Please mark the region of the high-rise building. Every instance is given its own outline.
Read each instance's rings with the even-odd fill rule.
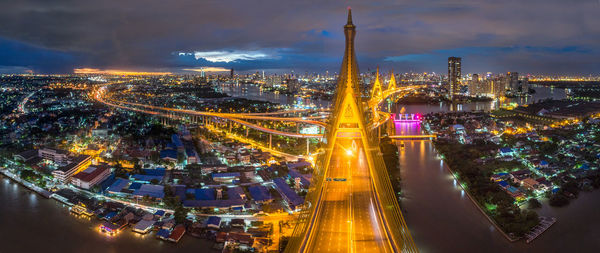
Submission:
[[[526,77],[522,79],[520,83],[521,83],[521,87],[523,95],[524,94],[528,94],[529,89],[529,85],[528,78]]]
[[[448,60],[448,96],[452,101],[454,98],[454,96],[458,94],[460,88],[462,75],[461,74],[461,58],[459,57],[449,57]]]
[[[230,78],[233,79],[234,77],[234,71],[233,67],[230,71]]]
[[[504,87],[508,90],[515,91],[517,91],[519,86],[518,73],[519,72],[508,72],[507,75],[507,81],[506,85],[508,86]]]
[[[282,76],[278,75],[271,75],[267,77],[266,78],[266,87],[278,87],[281,85],[282,81]]]
[[[477,74],[473,74],[471,79],[469,83],[468,84],[468,91],[471,96],[482,96],[484,91],[483,92],[483,87],[482,82],[479,81],[479,75]]]
[[[300,84],[297,78],[291,78],[286,80],[287,84],[287,92],[291,94],[296,94],[300,89]]]

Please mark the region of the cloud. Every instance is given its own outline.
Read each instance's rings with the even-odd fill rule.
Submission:
[[[600,59],[600,20],[597,14],[600,10],[598,1],[530,0],[480,1],[446,0],[363,1],[353,0],[344,2],[307,0],[299,1],[261,0],[259,5],[254,1],[230,0],[213,1],[115,0],[21,0],[0,2],[0,53],[11,57],[0,57],[0,65],[19,66],[47,72],[70,71],[78,65],[101,69],[177,69],[207,66],[241,69],[263,68],[320,71],[338,69],[344,46],[342,28],[345,21],[347,4],[353,7],[354,22],[357,26],[356,48],[361,68],[372,68],[379,64],[394,67],[397,71],[423,69],[427,71],[442,71],[447,67],[437,57],[417,55],[427,54],[447,56],[442,50],[461,48],[478,48],[492,59],[479,58],[490,71],[523,66],[523,71],[595,73],[594,59]],[[505,56],[494,48],[524,47],[524,45],[539,49],[562,49],[569,47],[590,49],[590,53],[523,50],[555,64],[527,65],[536,64],[536,60]],[[580,62],[592,63],[581,68]],[[18,45],[20,49],[16,50],[10,45]],[[502,59],[493,64],[493,58]]]
[[[177,54],[181,56],[188,55],[193,55],[195,58],[197,60],[202,58],[210,62],[223,62],[228,63],[241,60],[256,60],[270,58],[276,58],[276,57],[267,53],[260,51],[250,51],[234,50],[229,51],[208,51],[202,52],[198,51],[191,53],[180,52]]]
[[[30,74],[34,73],[34,71],[26,67],[18,66],[0,66],[0,74]]]
[[[224,72],[232,70],[230,69],[229,69],[221,67],[201,67],[197,68],[186,68],[182,69],[183,71],[202,72]]]

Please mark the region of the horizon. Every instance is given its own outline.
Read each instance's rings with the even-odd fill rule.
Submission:
[[[252,72],[270,69],[282,73],[291,71],[317,73],[338,72],[343,42],[342,23],[348,4],[354,8],[354,21],[357,26],[357,58],[363,71],[380,66],[384,69],[393,69],[399,73],[446,72],[446,59],[451,56],[463,57],[464,73],[503,73],[513,71],[538,75],[600,75],[600,55],[600,19],[596,14],[600,9],[600,1],[578,1],[571,3],[556,0],[520,2],[516,1],[467,3],[460,1],[438,3],[434,1],[415,1],[379,3],[348,1],[341,4],[308,2],[289,4],[270,0],[260,6],[233,0],[207,3],[187,2],[177,4],[128,2],[63,1],[48,3],[44,1],[28,0],[1,4],[3,12],[0,19],[0,73],[69,74],[80,68],[133,71],[182,73],[186,69],[205,67],[233,69],[237,72]]]

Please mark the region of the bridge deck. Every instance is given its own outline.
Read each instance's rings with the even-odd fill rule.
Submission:
[[[389,242],[382,226],[381,217],[377,211],[372,196],[372,185],[368,166],[363,149],[359,147],[349,155],[345,152],[352,149],[352,143],[348,140],[338,142],[333,152],[329,169],[326,175],[326,180],[323,186],[324,194],[320,204],[315,223],[315,227],[309,236],[309,240],[306,248],[307,252],[392,252]],[[347,181],[335,181],[342,178]]]

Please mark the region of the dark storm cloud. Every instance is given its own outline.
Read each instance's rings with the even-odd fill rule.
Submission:
[[[516,70],[523,72],[546,73],[598,73],[600,50],[600,2],[593,0],[463,1],[417,0],[395,1],[297,1],[263,0],[254,1],[206,0],[167,1],[159,0],[100,1],[94,0],[20,0],[0,2],[0,39],[23,48],[31,47],[37,54],[24,50],[5,53],[11,48],[0,42],[0,52],[11,55],[10,60],[0,58],[0,66],[25,67],[40,71],[57,71],[74,67],[170,69],[199,66],[220,66],[246,70],[267,68],[324,71],[336,71],[339,67],[343,44],[342,26],[345,21],[346,6],[352,6],[358,31],[357,51],[362,69],[372,68],[377,64],[403,71],[443,71],[445,59],[449,55],[464,56],[465,72],[499,71]],[[201,55],[219,55],[217,58],[199,58],[192,56],[197,52]],[[235,60],[226,62],[222,56],[228,54]],[[179,55],[181,51],[192,55]]]

